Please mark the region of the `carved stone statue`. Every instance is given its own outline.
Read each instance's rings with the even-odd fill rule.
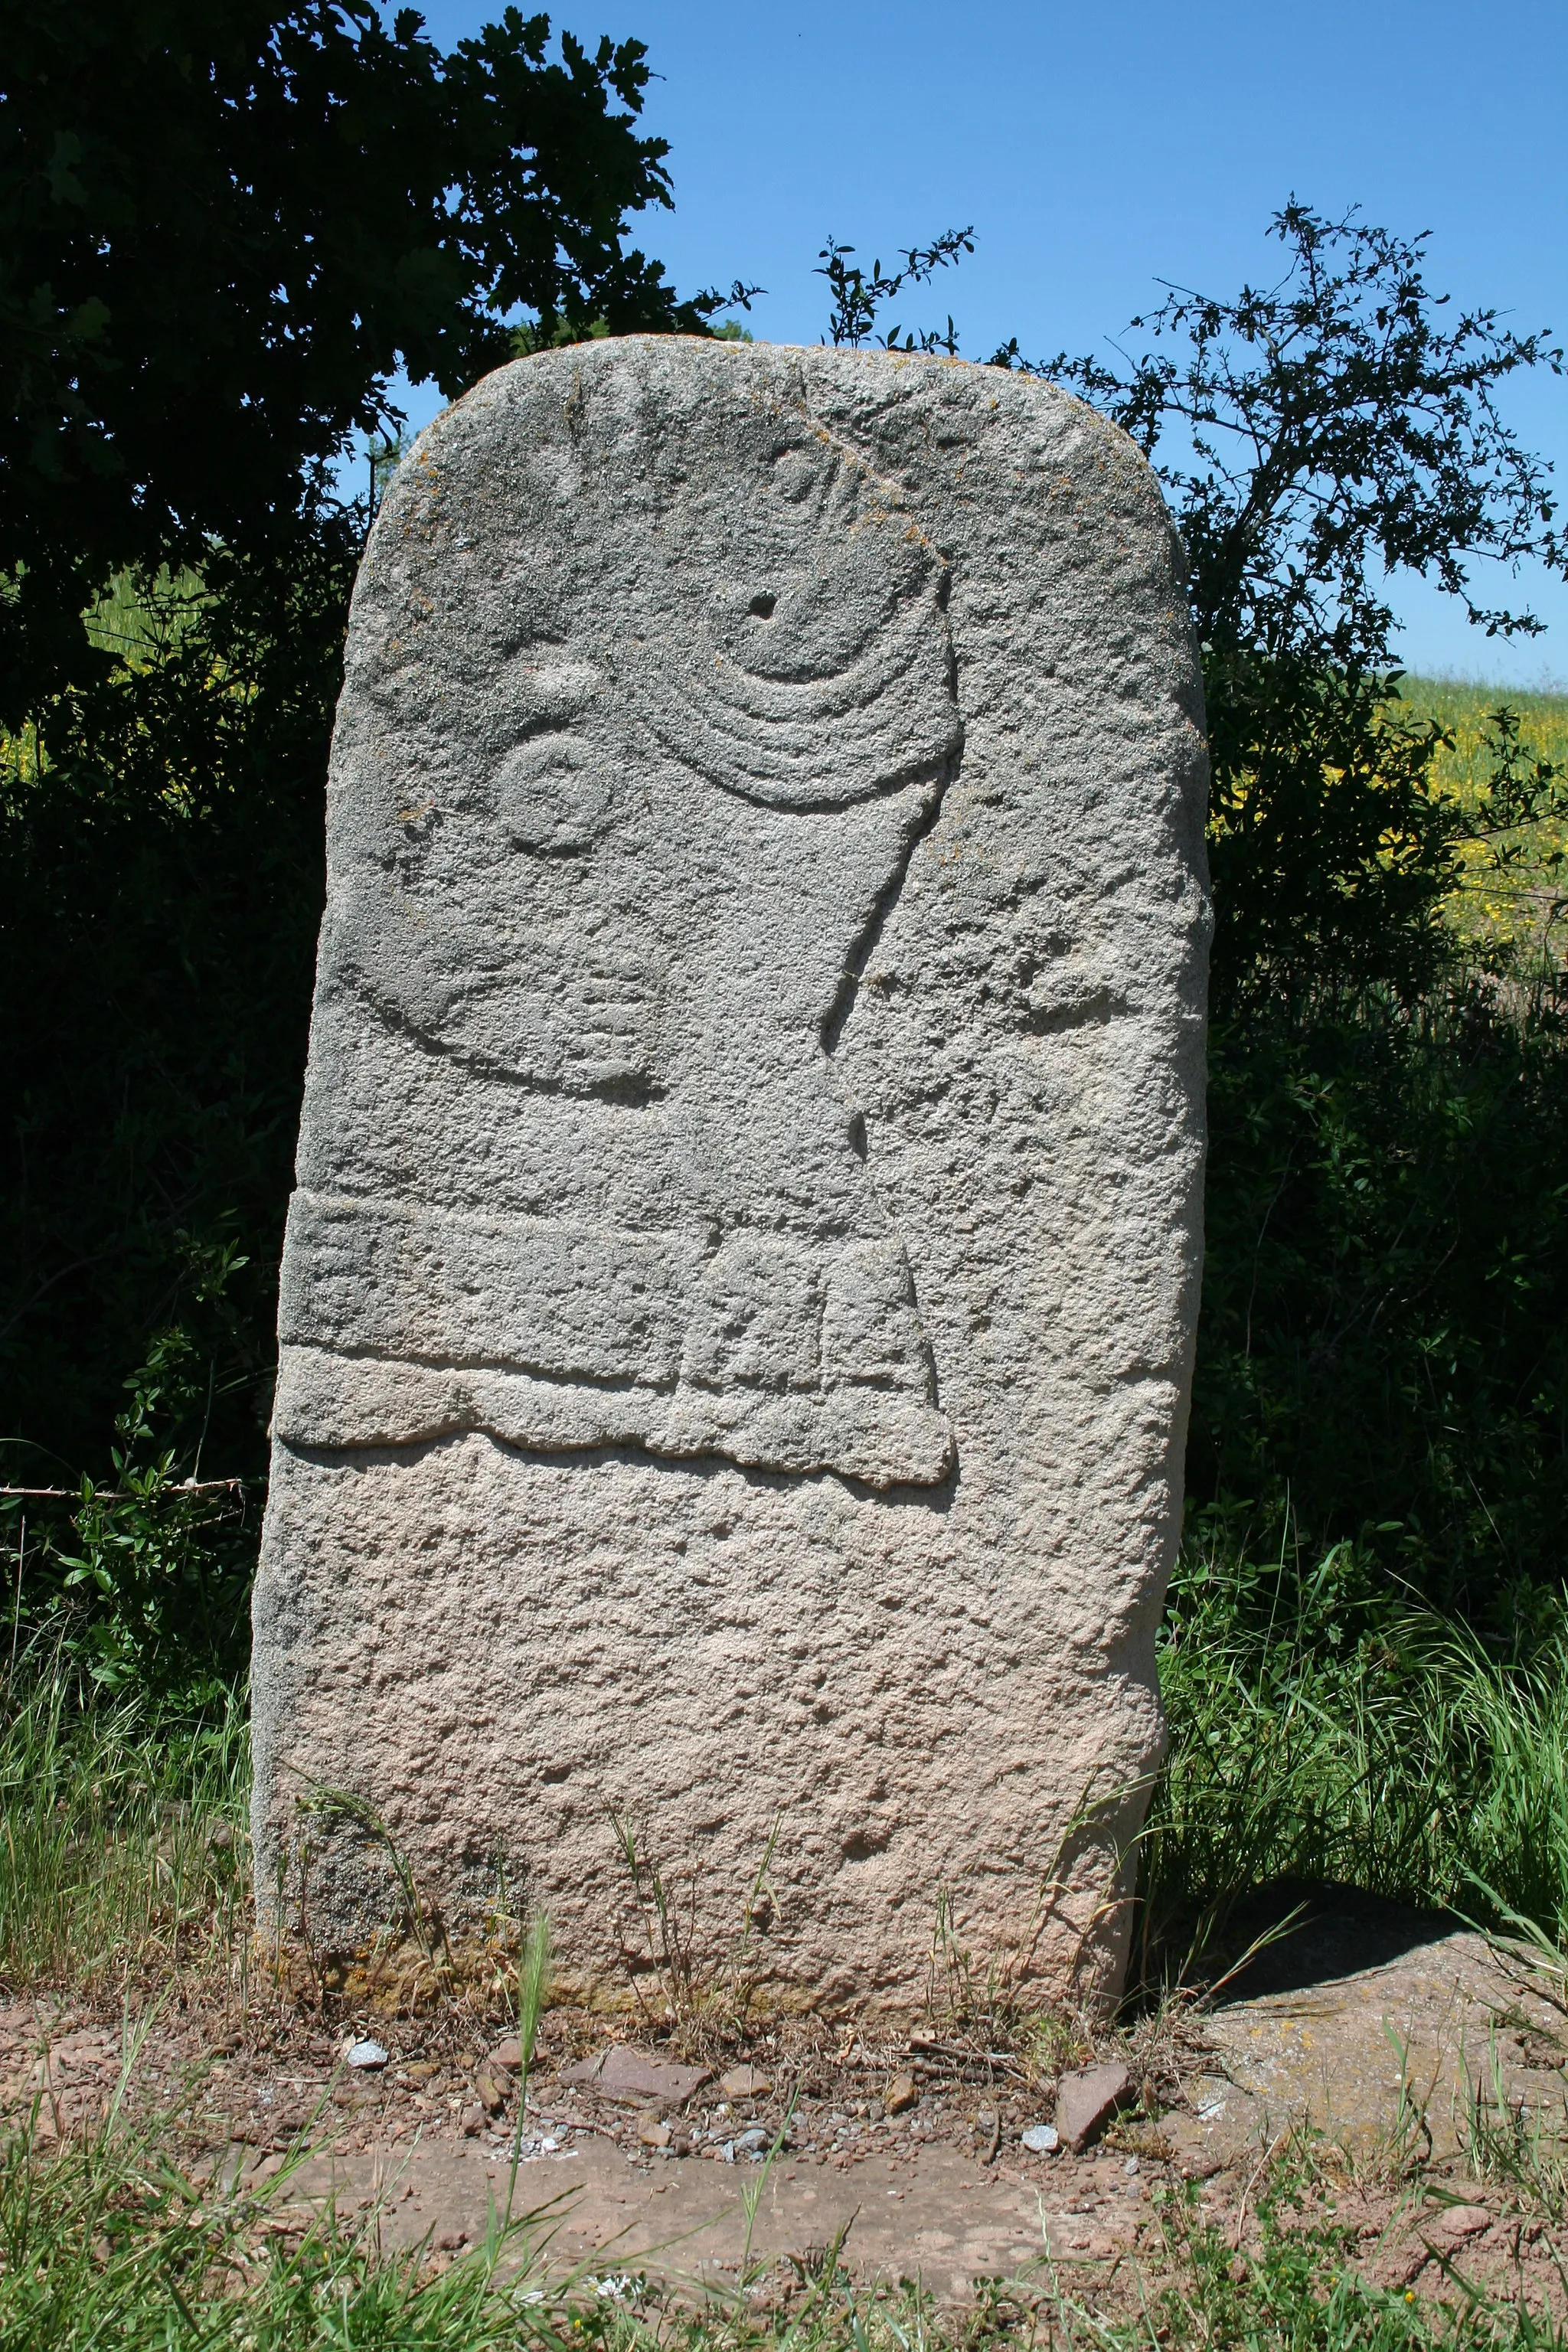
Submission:
[[[384,1863],[362,1812],[383,1819],[448,1919],[479,1921],[502,1877],[555,1913],[558,1948],[584,1981],[616,1979],[613,1812],[702,1875],[720,1914],[777,1824],[770,1973],[815,1997],[905,1999],[926,1969],[938,1897],[1021,1970],[1116,1969],[1117,1895],[1085,1933],[1159,1738],[1151,1633],[1174,1538],[1198,1250],[1204,939],[1201,710],[1173,535],[1150,475],[1121,436],[1048,386],[942,361],[637,339],[542,354],[493,375],[420,438],[379,516],[355,597],[331,784],[328,887],[299,1170],[284,1256],[273,1486],[257,1609],[258,1882],[351,1945],[386,1915]],[[321,1790],[350,1790],[361,1810],[323,1829]]]

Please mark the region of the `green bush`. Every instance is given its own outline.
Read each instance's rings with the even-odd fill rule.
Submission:
[[[1188,1465],[1192,1504],[1268,1545],[1290,1523],[1310,1549],[1351,1537],[1436,1604],[1505,1621],[1520,1583],[1558,1581],[1568,1569],[1568,1039],[1555,992],[1450,966],[1410,998],[1385,988],[1302,992],[1292,1005],[1259,1001],[1216,1021],[1211,1034],[1207,1251]]]
[[[166,1440],[188,1471],[205,1427],[205,1465],[237,1476],[264,1469],[276,1275],[302,1078],[315,936],[323,888],[321,797],[355,544],[352,534],[278,577],[213,555],[199,606],[170,583],[136,583],[155,653],[120,662],[105,681],[54,698],[0,767],[0,850],[11,885],[0,926],[0,989],[23,1016],[7,1024],[1,1051],[6,1118],[0,1127],[0,1254],[6,1305],[0,1318],[0,1428],[10,1484],[104,1479],[125,1381],[160,1330],[183,1329],[201,1360],[195,1395],[164,1395]]]

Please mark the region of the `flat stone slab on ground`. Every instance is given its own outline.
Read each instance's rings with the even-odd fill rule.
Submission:
[[[1069,2072],[1059,2078],[1057,2094],[1056,2124],[1062,2139],[1076,2153],[1113,2116],[1130,2096],[1131,2086],[1128,2067],[1117,2061]]]
[[[1266,1890],[1234,1926],[1232,1940],[1240,1948],[1284,1926],[1227,1984],[1201,2020],[1205,2061],[1185,2084],[1185,2105],[1163,2126],[1184,2163],[1200,2173],[1301,2123],[1364,2161],[1406,2139],[1445,2160],[1468,2145],[1476,2100],[1495,2120],[1497,2098],[1552,2137],[1568,2136],[1568,2098],[1562,2069],[1568,2048],[1568,2021],[1525,1965],[1452,1920],[1348,1889],[1292,1883]]]
[[[588,2086],[604,2097],[630,2104],[652,2102],[669,2106],[681,2105],[710,2078],[707,2068],[652,2058],[631,2049],[618,2045],[591,2060],[567,2067],[559,2075],[560,2082]]]
[[[1447,2158],[1468,2144],[1476,2101],[1498,2121],[1496,2100],[1560,2133],[1568,2128],[1562,2073],[1563,2021],[1522,1976],[1507,1970],[1480,1935],[1460,1930],[1417,1948],[1402,1958],[1322,1985],[1226,2004],[1205,2020],[1205,2039],[1239,2094],[1251,2103],[1253,2135],[1276,2134],[1299,2119],[1363,2158],[1377,2146],[1392,2147],[1402,2135],[1429,2136],[1434,2155]]]
[[[720,2078],[719,2090],[726,2099],[752,2100],[770,2096],[773,2087],[772,2079],[761,2070],[748,2063],[729,2070]]]

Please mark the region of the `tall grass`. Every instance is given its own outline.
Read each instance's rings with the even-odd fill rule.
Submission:
[[[1211,1553],[1187,1564],[1174,1585],[1161,1646],[1161,1676],[1171,1740],[1144,1836],[1142,1879],[1149,1948],[1184,1948],[1205,1939],[1244,1894],[1277,1877],[1329,1879],[1422,1906],[1451,1906],[1481,1919],[1528,1918],[1558,1949],[1568,1949],[1568,1603],[1542,1595],[1506,1652],[1440,1616],[1390,1602],[1349,1547],[1337,1547],[1308,1574]]]
[[[195,1720],[166,1716],[139,1696],[108,1700],[58,1663],[37,1665],[24,1658],[0,1706],[0,1985],[70,1982],[81,1986],[191,1956],[194,1941],[208,1937],[226,1946],[247,1894],[244,1810],[248,1780],[247,1728],[242,1694],[235,1691]]]

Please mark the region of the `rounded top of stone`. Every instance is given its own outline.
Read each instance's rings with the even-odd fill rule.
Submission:
[[[1122,429],[1075,394],[1044,377],[957,355],[812,343],[744,342],[690,335],[639,333],[587,339],[524,354],[487,374],[426,427],[415,446],[445,436],[459,420],[481,415],[533,383],[626,376],[672,385],[683,375],[710,380],[760,378],[787,396],[790,387],[827,386],[845,392],[876,382],[880,401],[891,381],[904,398],[939,391],[944,399],[979,400],[999,417],[1050,417],[1103,439],[1107,451],[1147,479],[1157,499],[1161,496],[1143,453]]]

